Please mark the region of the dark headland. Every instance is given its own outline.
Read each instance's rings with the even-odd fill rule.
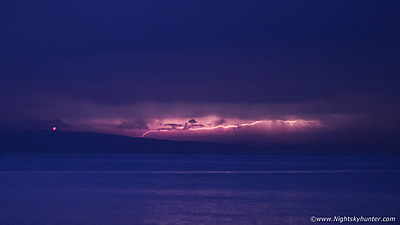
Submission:
[[[126,136],[88,132],[42,131],[17,131],[15,132],[4,132],[0,133],[0,152],[4,153],[23,152],[41,152],[74,153],[121,153],[144,154],[308,154],[326,154],[383,153],[398,154],[399,150],[397,145],[384,146],[380,143],[372,143],[356,144],[342,143],[324,142],[308,144],[266,144],[262,145],[232,144],[200,142],[190,141],[181,141],[161,140],[146,138],[135,138]]]

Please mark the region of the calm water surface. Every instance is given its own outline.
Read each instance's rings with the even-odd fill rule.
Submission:
[[[315,155],[297,156],[274,156],[168,155],[71,154],[2,154],[0,158],[0,224],[18,225],[23,224],[39,225],[104,224],[286,224],[311,224],[309,216],[396,216],[397,222],[373,224],[400,224],[400,158],[396,156],[368,155],[360,156],[319,156]]]

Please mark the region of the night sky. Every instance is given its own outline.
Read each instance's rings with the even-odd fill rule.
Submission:
[[[57,131],[88,131],[95,132],[164,139],[254,143],[373,143],[399,146],[400,122],[400,1],[354,1],[350,0],[336,1],[309,0],[305,1],[205,1],[13,1],[0,1],[0,122],[2,131],[23,130],[50,130],[57,125]]]

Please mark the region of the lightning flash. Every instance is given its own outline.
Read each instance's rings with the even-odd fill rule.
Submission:
[[[200,131],[204,130],[227,129],[234,129],[244,127],[248,127],[257,125],[261,125],[263,124],[266,128],[270,127],[274,124],[282,124],[287,125],[291,127],[299,126],[304,127],[308,127],[315,126],[320,127],[324,126],[318,121],[314,120],[260,120],[252,122],[240,123],[228,125],[212,125],[211,123],[206,126],[198,123],[193,118],[184,124],[168,123],[163,125],[170,127],[159,128],[152,130],[147,131],[142,134],[141,137],[145,137],[152,133],[166,132],[177,131]]]

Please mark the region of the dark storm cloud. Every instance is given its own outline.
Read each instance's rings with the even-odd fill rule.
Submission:
[[[167,123],[163,125],[166,126],[170,126],[170,128],[158,128],[158,130],[186,130],[190,128],[203,127],[205,126],[200,123],[196,123],[198,122],[194,119],[190,119],[189,121],[184,124],[171,123]]]
[[[5,121],[1,122],[0,131],[11,130],[18,131],[23,130],[50,130],[55,126],[59,129],[65,129],[71,127],[63,121],[59,119],[28,119],[30,120],[16,121]]]
[[[68,96],[78,100],[86,100],[107,105],[152,102],[255,103],[292,103],[307,102],[357,94],[373,96],[388,99],[398,96],[397,87],[399,83],[396,73],[400,70],[399,53],[387,48],[377,49],[351,48],[339,51],[332,48],[316,48],[216,49],[157,52],[147,52],[117,55],[105,55],[61,60],[38,60],[25,64],[27,70],[19,74],[7,75],[3,91],[12,96],[17,92],[25,93],[32,92],[43,92],[48,95]],[[26,83],[23,79],[29,76],[36,78]]]
[[[122,129],[149,129],[146,122],[143,120],[135,119],[137,120],[135,120],[131,122],[124,122],[117,125],[117,128]]]
[[[163,124],[166,126],[170,126],[171,127],[169,128],[174,130],[178,128],[176,127],[183,127],[183,125],[181,124],[172,123]]]
[[[30,2],[1,1],[2,29],[8,33],[0,38],[5,45],[3,54],[11,55],[20,54],[32,57],[50,57],[83,55],[110,52],[121,52],[145,49],[158,49],[190,47],[221,46],[290,45],[324,43],[353,43],[379,41],[397,42],[395,36],[399,34],[398,28],[399,22],[394,19],[398,13],[399,3],[395,1],[343,1],[339,2],[329,1],[246,1],[167,1],[104,1],[100,3],[93,1],[41,1]]]
[[[222,118],[223,119],[218,119],[220,120],[213,121],[212,125],[216,126],[225,124],[226,123],[228,122],[226,120]]]
[[[160,119],[171,118],[186,118],[180,122],[190,119],[214,115],[218,118],[265,119],[316,118],[334,124],[344,124],[348,127],[366,126],[370,129],[398,129],[400,109],[399,75],[400,67],[400,1],[395,1],[237,1],[223,1],[48,1],[0,1],[0,28],[5,35],[0,35],[0,117],[2,121],[24,121],[34,117],[44,121],[58,117],[75,128],[82,127],[127,134],[132,129],[148,129],[147,125]],[[134,120],[143,117],[143,122]]]

